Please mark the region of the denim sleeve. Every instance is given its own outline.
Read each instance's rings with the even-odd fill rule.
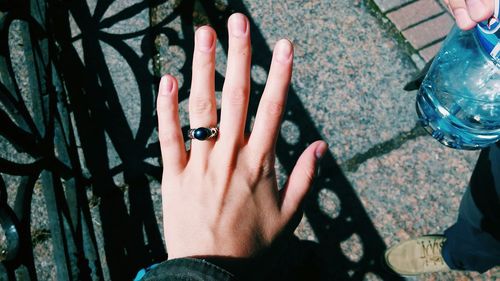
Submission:
[[[180,258],[166,261],[155,265],[146,270],[139,272],[139,273],[135,280],[146,281],[157,281],[161,280],[184,281],[235,281],[237,280],[233,274],[218,266],[203,259],[187,258]]]

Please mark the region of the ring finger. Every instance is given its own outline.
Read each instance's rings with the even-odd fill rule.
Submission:
[[[189,99],[189,110],[190,126],[192,130],[200,127],[217,127],[217,119],[215,95],[215,48],[216,34],[214,30],[206,25],[198,29],[195,34],[195,48],[193,58],[193,66],[191,91]],[[191,146],[191,157],[197,157],[197,155],[206,155],[206,152],[213,147],[214,142],[210,140],[207,141],[193,140]]]

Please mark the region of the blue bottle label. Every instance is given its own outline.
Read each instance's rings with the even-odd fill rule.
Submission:
[[[496,59],[500,59],[500,21],[499,17],[500,9],[499,4],[500,0],[495,0],[495,8],[494,15],[487,21],[482,22],[477,25],[476,29],[477,37],[481,45],[487,53],[489,53],[492,57]]]

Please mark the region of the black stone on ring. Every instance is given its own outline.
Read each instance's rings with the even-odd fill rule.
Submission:
[[[216,127],[207,128],[205,127],[201,127],[194,129],[190,129],[188,132],[188,137],[191,139],[203,140],[207,140],[215,137],[218,133],[218,128]]]

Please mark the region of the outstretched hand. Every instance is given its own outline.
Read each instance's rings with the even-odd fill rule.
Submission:
[[[444,0],[444,1],[455,18],[458,27],[464,30],[468,30],[473,28],[480,22],[489,19],[493,15],[495,7],[495,0]]]
[[[169,259],[192,256],[250,257],[271,244],[286,227],[297,211],[313,180],[317,162],[328,149],[324,141],[313,142],[301,155],[284,188],[280,191],[277,184],[275,167],[275,145],[285,104],[292,71],[293,47],[289,41],[281,40],[276,43],[266,86],[261,99],[252,131],[248,137],[244,134],[250,88],[251,49],[249,23],[246,17],[241,14],[233,14],[228,21],[229,45],[226,75],[222,95],[220,123],[218,136],[204,141],[192,139],[190,151],[186,151],[179,121],[178,108],[178,84],[174,77],[167,75],[161,79],[157,103],[159,134],[163,163],[162,195],[165,239]],[[217,127],[217,118],[214,80],[216,34],[212,28],[204,26],[196,30],[193,64],[191,93],[189,99],[190,128],[207,127]]]

